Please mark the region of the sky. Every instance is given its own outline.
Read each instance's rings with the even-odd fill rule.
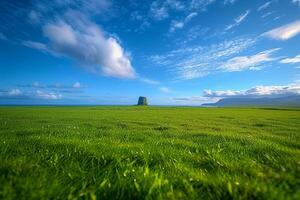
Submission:
[[[0,8],[0,104],[35,105],[130,105],[136,104],[139,96],[146,96],[151,105],[199,105],[230,97],[247,97],[300,95],[300,0],[190,0],[186,1],[174,0],[156,0],[152,1],[128,0],[1,0]]]

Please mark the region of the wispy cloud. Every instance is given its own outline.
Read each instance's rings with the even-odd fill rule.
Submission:
[[[234,19],[234,23],[227,26],[226,25],[225,31],[227,31],[235,27],[240,25],[246,18],[250,13],[252,11],[248,10],[247,11],[236,18]]]
[[[150,8],[150,16],[154,18],[156,20],[162,20],[169,17],[169,12],[172,10],[181,10],[185,9],[185,5],[180,1],[174,0],[156,0],[152,2]]]
[[[21,90],[17,89],[13,89],[7,94],[10,96],[17,96],[22,95],[22,94]]]
[[[205,11],[207,7],[208,6],[216,1],[217,0],[196,0],[188,1],[168,0],[156,0],[151,3],[149,12],[151,17],[155,20],[162,20],[167,18],[170,16],[170,12],[176,11],[176,12],[180,11],[187,12],[198,12]]]
[[[145,83],[152,85],[158,85],[161,83],[159,81],[153,80],[148,78],[140,77],[139,76],[139,80]]]
[[[219,66],[234,56],[240,53],[244,50],[256,43],[256,39],[246,38],[239,38],[233,40],[225,41],[221,43],[215,44],[208,46],[192,46],[184,48],[177,49],[170,52],[166,54],[160,55],[155,55],[150,57],[150,61],[151,61],[158,65],[165,67],[177,75],[177,79],[192,79],[223,71]]]
[[[217,1],[215,0],[193,0],[188,2],[190,2],[190,8],[196,10],[204,11],[208,8],[206,7],[214,3],[215,2]]]
[[[65,17],[59,19],[54,22],[47,23],[43,28],[44,36],[49,39],[49,44],[45,44],[29,41],[23,42],[24,45],[29,47],[51,52],[55,55],[62,55],[78,61],[87,69],[95,73],[100,73],[108,76],[124,78],[135,78],[135,71],[132,66],[129,56],[121,46],[119,41],[112,36],[108,35],[99,28],[96,24],[92,22],[85,16],[75,12],[68,12]],[[72,20],[74,18],[78,19],[76,21]]]
[[[297,57],[291,58],[286,58],[281,60],[280,63],[289,64],[291,64],[300,63],[300,55],[295,56]]]
[[[271,5],[272,1],[269,1],[265,3],[260,6],[257,10],[257,11],[261,11],[267,8]]]
[[[294,37],[300,33],[300,20],[293,22],[288,24],[271,30],[262,34],[264,36],[272,39],[279,40],[287,40]]]
[[[78,89],[83,88],[82,84],[80,82],[76,82],[73,84],[73,88]]]
[[[275,52],[279,50],[280,49],[273,49],[265,51],[259,53],[255,55],[249,56],[241,56],[235,57],[227,61],[219,67],[221,69],[225,71],[232,72],[236,71],[251,70],[258,70],[262,68],[262,64],[264,64],[264,63],[276,60],[276,58],[273,58],[272,55]]]
[[[34,92],[30,91],[24,92],[19,89],[16,89],[16,88],[9,91],[5,91],[1,93],[0,94],[0,99],[16,99],[14,100],[34,99],[53,100],[55,100],[62,99],[62,95],[58,93],[52,92],[47,92],[39,90],[38,90]]]
[[[94,73],[112,77],[123,78],[135,78],[136,74],[131,62],[130,53],[124,49],[119,39],[101,28],[98,24],[93,22],[95,16],[105,16],[109,15],[108,9],[112,9],[112,2],[109,0],[61,0],[45,1],[33,0],[26,11],[27,23],[34,24],[35,28],[40,28],[46,42],[40,42],[35,39],[27,39],[22,42],[22,45],[42,51],[57,56],[64,56],[77,61],[85,69]]]
[[[148,84],[157,86],[159,91],[161,91],[163,93],[170,93],[173,91],[170,88],[163,86],[161,82],[154,80],[143,77],[139,77],[139,79],[140,81]]]
[[[36,92],[36,97],[43,99],[51,100],[55,100],[62,99],[62,95],[61,94],[57,94],[53,92],[50,92],[48,93],[38,90]]]
[[[208,33],[211,29],[207,27],[203,27],[202,25],[196,25],[184,31],[185,35],[184,38],[177,38],[175,39],[175,43],[179,45],[179,46],[183,46],[187,44],[188,43],[192,42],[197,39],[205,39],[205,36],[209,35]]]
[[[39,50],[45,52],[52,52],[48,49],[47,45],[44,44],[39,42],[29,41],[23,41],[22,44],[27,47]]]
[[[0,92],[0,99],[27,99],[30,97],[28,96],[21,91],[20,89],[16,88],[13,89],[9,90],[10,91],[2,90]]]
[[[84,85],[77,81],[78,82],[76,82],[72,84],[60,84],[60,83],[45,85],[41,84],[38,82],[34,82],[31,84],[19,84],[15,86],[22,88],[35,89],[46,89],[50,90],[54,89],[61,92],[61,91],[66,90],[73,91],[86,88],[87,86]]]
[[[199,14],[196,12],[192,12],[181,21],[179,21],[173,20],[171,23],[170,32],[174,32],[176,29],[180,29],[184,27],[186,23],[187,23],[193,18],[197,16]]]
[[[166,93],[170,93],[171,91],[172,90],[167,87],[161,87],[159,88],[161,92]]]
[[[300,6],[300,0],[292,0],[293,3],[299,6]]]
[[[196,105],[200,105],[204,103],[210,103],[219,100],[219,98],[214,99],[214,98],[209,97],[197,96],[190,96],[186,97],[174,97],[170,98],[171,102],[174,102],[174,105],[185,105],[189,106]]]
[[[167,2],[158,1],[154,1],[151,5],[150,10],[150,15],[156,20],[161,20],[166,18],[169,17],[169,10]]]
[[[44,13],[53,13],[53,11],[57,12],[54,14],[60,14],[65,12],[66,11],[71,9],[76,10],[89,15],[95,15],[103,13],[111,7],[112,3],[110,0],[59,0],[47,1],[33,0],[32,5],[33,3],[35,11],[40,12],[36,14],[38,15]]]
[[[260,17],[265,18],[273,14],[275,12],[271,11],[273,12],[268,12],[262,15],[262,16]]]
[[[226,5],[227,4],[233,4],[238,1],[236,0],[224,0],[224,4]]]
[[[281,96],[300,95],[300,84],[294,83],[293,84],[281,86],[258,86],[251,88],[247,90],[230,90],[218,91],[204,90],[203,96],[205,97],[216,98],[237,97],[249,97],[274,96],[278,97],[279,96]]]

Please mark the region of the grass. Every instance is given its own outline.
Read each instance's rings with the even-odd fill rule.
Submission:
[[[229,108],[148,107],[133,107],[0,107],[0,199],[163,199],[300,199],[300,109]]]

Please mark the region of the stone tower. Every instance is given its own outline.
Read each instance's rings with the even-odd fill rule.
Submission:
[[[141,97],[143,96],[139,97],[138,102],[137,106],[138,105],[142,105],[144,106],[148,105],[147,98],[145,97]]]

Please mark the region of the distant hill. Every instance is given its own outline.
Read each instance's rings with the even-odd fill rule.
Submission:
[[[226,98],[222,99],[215,103],[210,103],[202,104],[202,106],[221,106],[219,107],[228,106],[285,106],[300,107],[300,97],[298,94],[298,96],[278,97],[255,97],[257,98],[251,97],[242,97],[236,98],[238,97],[232,98]]]

